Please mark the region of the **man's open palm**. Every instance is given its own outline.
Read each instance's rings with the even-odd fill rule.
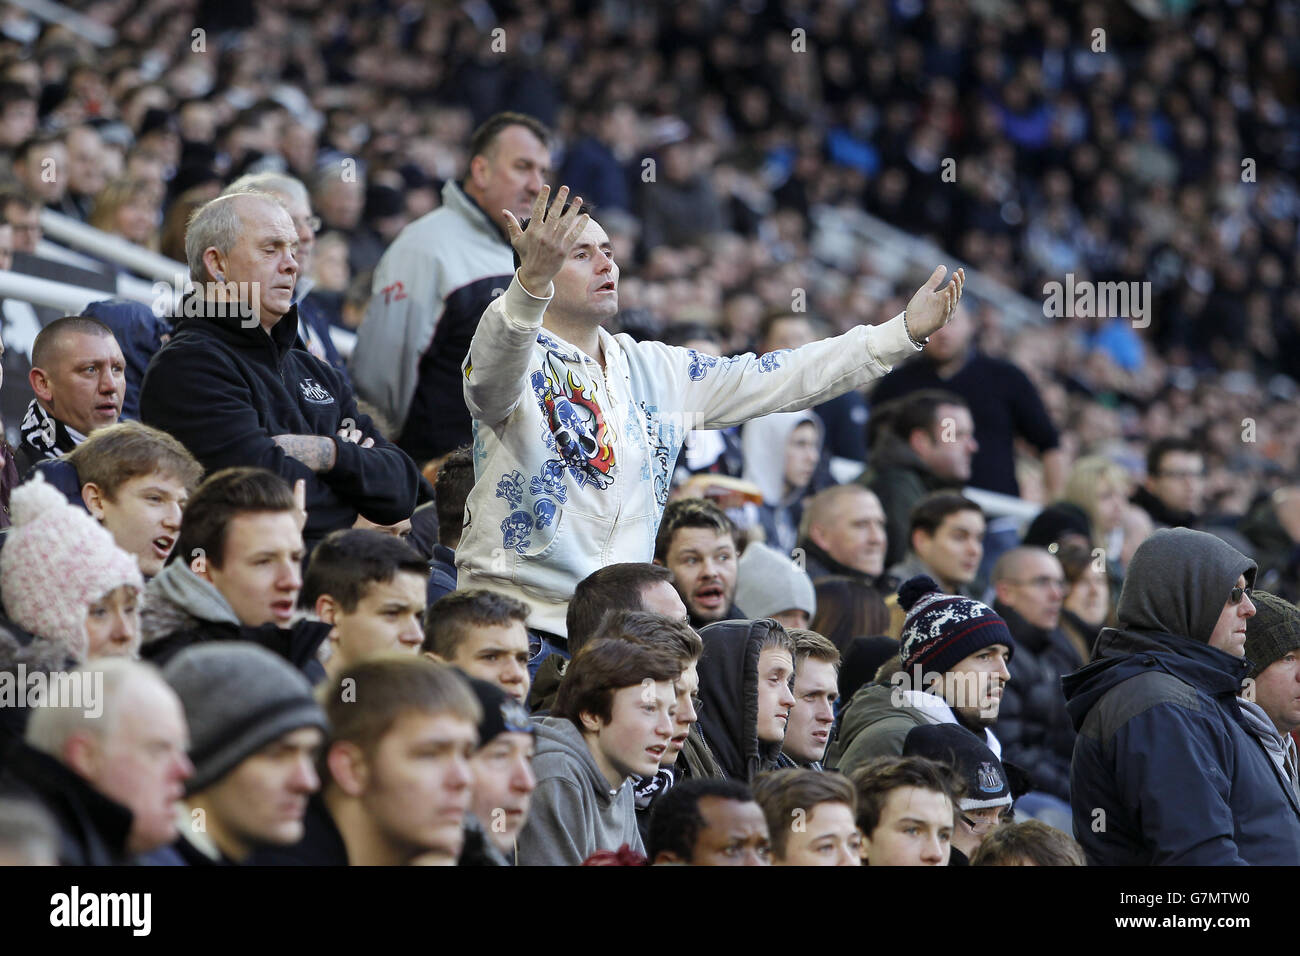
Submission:
[[[507,218],[507,229],[511,243],[520,256],[519,278],[525,289],[534,295],[544,296],[552,280],[559,272],[590,220],[589,214],[578,212],[581,206],[581,197],[576,197],[567,210],[561,215],[569,191],[567,186],[562,186],[556,195],[556,200],[548,212],[547,203],[551,188],[546,184],[539,192],[534,201],[528,228],[524,230],[510,210],[501,210]]]
[[[964,283],[964,269],[960,268],[953,273],[948,283],[939,288],[946,270],[944,265],[938,265],[927,281],[913,296],[906,306],[906,325],[913,339],[920,342],[939,330],[950,320],[960,300]]]

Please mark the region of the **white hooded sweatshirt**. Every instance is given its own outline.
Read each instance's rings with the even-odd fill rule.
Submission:
[[[728,428],[762,415],[808,408],[885,375],[898,361],[919,351],[909,338],[900,315],[877,327],[859,326],[842,335],[791,350],[723,358],[598,330],[606,366],[541,327],[548,299],[532,296],[515,275],[507,290],[485,309],[463,368],[465,399],[473,419],[475,483],[466,504],[464,532],[457,550],[458,589],[485,587],[522,599],[532,607],[529,626],[564,636],[567,604],[577,583],[602,566],[623,562],[650,562],[677,455],[690,430]]]

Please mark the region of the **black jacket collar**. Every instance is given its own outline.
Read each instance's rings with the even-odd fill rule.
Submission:
[[[298,340],[299,312],[296,302],[273,327],[268,335],[259,324],[246,324],[250,321],[230,312],[236,311],[228,306],[223,312],[219,303],[205,301],[192,292],[184,297],[175,328],[176,336],[186,331],[195,330],[215,336],[233,348],[269,353],[278,366],[285,353],[294,348]]]
[[[6,753],[6,771],[28,787],[39,800],[54,812],[61,829],[60,863],[64,865],[103,866],[131,863],[132,855],[127,847],[134,818],[131,810],[94,789],[86,780],[53,757],[20,742]]]

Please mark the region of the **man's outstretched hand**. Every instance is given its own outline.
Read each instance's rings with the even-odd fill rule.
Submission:
[[[965,277],[963,268],[956,269],[947,284],[939,288],[946,270],[945,266],[938,265],[927,281],[914,295],[906,306],[906,326],[914,341],[920,342],[939,330],[950,320],[961,297]]]
[[[534,201],[527,230],[523,229],[510,210],[501,210],[507,218],[507,228],[511,244],[520,256],[519,279],[525,290],[538,297],[545,296],[552,280],[558,273],[591,218],[585,213],[577,215],[582,203],[581,197],[575,197],[567,212],[561,215],[569,191],[567,186],[561,186],[548,215],[547,204],[551,188],[547,185],[542,187]]]

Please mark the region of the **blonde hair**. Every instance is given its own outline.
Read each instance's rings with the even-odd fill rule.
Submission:
[[[161,209],[161,197],[158,188],[153,184],[142,179],[122,178],[108,183],[95,196],[88,224],[103,231],[116,234],[116,218],[120,209],[134,201],[142,198],[154,205],[157,210]],[[147,246],[157,251],[159,237],[159,228],[156,223]]]
[[[1103,535],[1098,519],[1098,503],[1102,487],[1108,484],[1116,486],[1125,494],[1131,481],[1129,473],[1123,466],[1104,456],[1094,455],[1078,459],[1069,472],[1061,500],[1079,506],[1088,514],[1094,538]],[[1094,540],[1094,544],[1105,546],[1105,541]]]

